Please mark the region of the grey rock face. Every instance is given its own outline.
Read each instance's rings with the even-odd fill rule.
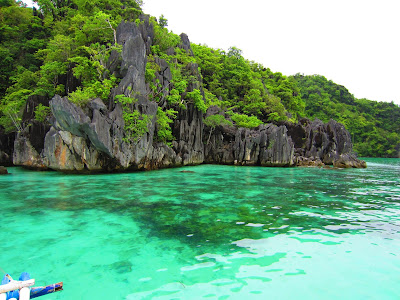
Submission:
[[[331,165],[343,167],[366,167],[366,163],[358,159],[352,151],[352,146],[351,137],[349,133],[342,124],[332,120],[325,124],[321,121],[317,119],[312,122],[303,118],[297,125],[287,124],[288,132],[295,144],[295,157],[296,165],[303,166],[312,166]]]
[[[147,93],[145,81],[145,71],[147,60],[145,43],[141,34],[135,23],[129,22],[123,22],[118,26],[117,33],[117,39],[118,43],[122,44],[123,48],[121,56],[122,57],[122,61],[120,69],[120,74],[125,77],[123,79],[124,83],[121,88],[126,92],[128,87],[140,96],[144,95]]]
[[[87,125],[90,121],[90,118],[84,113],[82,109],[71,102],[65,97],[61,98],[58,94],[50,101],[50,105],[53,115],[57,121],[57,127],[67,130],[73,134],[82,137],[86,137],[85,129]]]
[[[23,133],[19,133],[16,138],[14,144],[13,161],[14,165],[20,165],[28,168],[37,169],[47,169],[47,165],[44,162],[42,157],[32,145],[29,139]]]
[[[77,171],[88,170],[93,171],[119,169],[152,169],[189,164],[203,163],[202,126],[202,115],[193,106],[181,112],[182,119],[177,122],[177,138],[176,147],[172,148],[154,141],[155,125],[155,118],[157,111],[157,104],[149,101],[140,101],[136,104],[139,111],[152,117],[152,121],[148,127],[149,131],[136,143],[131,144],[123,141],[124,135],[122,113],[120,105],[115,106],[114,111],[107,113],[101,105],[90,103],[93,116],[91,120],[79,107],[70,108],[75,105],[65,98],[56,97],[50,102],[51,108],[55,103],[58,111],[55,115],[57,122],[46,135],[44,156],[49,167],[53,169],[68,171]],[[75,119],[68,114],[72,111],[81,117]]]
[[[30,143],[39,154],[41,153],[44,147],[44,138],[47,132],[51,128],[47,121],[43,123],[36,120],[35,117],[35,111],[38,105],[49,106],[49,100],[46,96],[33,95],[28,98],[23,114],[22,118],[22,122],[25,127],[23,131],[23,136],[28,138]]]
[[[45,148],[44,155],[46,164],[50,168],[57,170],[70,171],[82,171],[86,169],[90,171],[100,171],[102,168],[102,163],[100,158],[100,154],[92,144],[87,145],[87,141],[85,138],[74,135],[67,131],[57,131],[53,126],[46,135],[45,144]]]
[[[173,133],[176,138],[173,148],[183,165],[188,165],[201,164],[204,160],[203,128],[203,114],[198,110],[197,110],[193,104],[189,104],[185,109],[179,109],[177,118],[174,123],[174,128]]]
[[[25,166],[25,167],[35,169],[47,169],[47,167],[43,160],[42,152],[44,148],[44,138],[50,127],[47,123],[42,123],[36,120],[35,119],[35,110],[37,106],[41,104],[48,107],[49,102],[47,98],[42,96],[34,95],[28,98],[23,114],[22,121],[24,129],[16,135],[13,147],[14,151],[12,156],[13,164]]]
[[[122,129],[118,130],[124,124],[118,124],[118,120],[122,118],[122,111],[119,112],[119,118],[117,107],[111,115],[103,102],[99,99],[92,100],[89,104],[91,118],[79,107],[69,101],[66,97],[62,98],[57,95],[50,101],[50,106],[56,121],[46,136],[44,156],[47,164],[50,168],[67,171],[81,171],[85,169],[92,171],[106,169],[112,165],[116,150],[121,142],[123,133]],[[117,135],[114,135],[114,130]]]
[[[288,136],[286,127],[269,124],[260,126],[256,129],[237,128],[229,126],[220,126],[211,137],[209,142],[205,147],[206,156],[205,161],[211,163],[235,164],[242,165],[281,166],[293,166],[294,145],[290,137]]]
[[[181,41],[180,47],[188,52],[193,56],[194,54],[193,55],[193,50],[191,49],[190,42],[188,36],[184,33],[183,33],[180,35]]]
[[[148,15],[141,15],[140,18],[141,22],[139,25],[139,29],[144,42],[146,47],[146,53],[150,55],[151,50],[150,46],[151,47],[153,43],[154,37],[154,27],[152,23],[150,21],[150,16]]]
[[[218,126],[214,131],[203,124],[203,113],[190,101],[183,102],[184,107],[168,103],[167,98],[170,89],[173,84],[171,70],[167,62],[161,58],[155,57],[153,62],[158,65],[155,77],[158,83],[155,90],[151,90],[145,79],[145,74],[147,59],[154,36],[153,26],[147,17],[143,15],[141,24],[122,21],[117,30],[117,42],[123,46],[122,53],[113,52],[108,63],[109,71],[121,79],[119,84],[112,92],[107,106],[101,99],[92,99],[84,110],[70,101],[66,97],[54,96],[49,103],[52,113],[51,126],[41,129],[40,133],[31,126],[17,136],[14,145],[14,164],[35,168],[48,168],[69,172],[88,172],[134,170],[148,170],[169,167],[200,164],[204,162],[226,164],[272,166],[316,165],[331,164],[342,167],[352,167],[359,166],[359,162],[351,153],[351,140],[348,133],[341,124],[332,121],[327,124],[317,121],[313,122],[305,121],[296,125],[286,124],[279,126],[271,124],[262,125],[255,129],[236,128],[232,126]],[[135,99],[130,107],[143,115],[149,120],[146,133],[134,140],[127,142],[122,107],[116,95],[123,95]],[[174,139],[171,148],[158,140],[157,111],[174,108],[178,113],[171,126]],[[205,98],[197,63],[189,63],[181,71],[191,79],[185,93],[198,89]],[[179,47],[193,55],[188,37],[182,33]],[[35,99],[26,110],[32,113],[28,119],[31,124],[35,125],[32,112],[36,104],[47,99]],[[221,113],[218,109],[211,107],[207,114]]]
[[[7,153],[1,150],[0,151],[0,163],[2,163],[4,165],[11,165],[12,163],[12,156],[11,156]]]

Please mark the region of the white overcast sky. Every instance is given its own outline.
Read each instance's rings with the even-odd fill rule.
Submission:
[[[231,46],[235,46],[243,50],[243,56],[247,59],[256,61],[276,72],[280,72],[286,75],[301,73],[308,75],[319,74],[348,88],[355,97],[381,101],[393,101],[400,105],[400,0],[334,0],[250,0],[246,1],[228,0],[203,0],[199,1],[177,0],[144,0],[143,12],[159,17],[162,13],[168,20],[168,28],[178,35],[183,32],[188,35],[191,42],[205,44],[211,47],[226,50]]]
[[[280,72],[286,75],[301,73],[306,75],[319,74],[337,83],[345,86],[355,97],[381,101],[393,101],[400,105],[400,0],[394,0],[250,0],[246,1],[230,0],[144,0],[143,11],[158,18],[162,13],[168,20],[168,28],[178,35],[183,32],[188,35],[191,42],[225,50],[232,46],[240,47],[245,58],[260,63],[275,72]]]

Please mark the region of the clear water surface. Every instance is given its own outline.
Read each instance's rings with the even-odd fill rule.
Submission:
[[[368,159],[368,169],[274,168],[205,165],[148,172],[94,175],[67,175],[56,172],[35,172],[17,168],[9,168],[10,175],[0,176],[0,273],[7,272],[17,278],[22,271],[29,271],[39,285],[64,281],[64,291],[43,297],[48,299],[400,299],[400,159]]]

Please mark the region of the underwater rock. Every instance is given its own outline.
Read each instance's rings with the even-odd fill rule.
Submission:
[[[124,274],[128,273],[132,271],[133,264],[130,261],[126,260],[124,261],[119,261],[109,265],[109,268],[119,274]]]

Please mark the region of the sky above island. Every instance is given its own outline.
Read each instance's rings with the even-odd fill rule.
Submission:
[[[162,13],[167,19],[169,29],[178,34],[185,31],[191,42],[205,44],[213,48],[227,49],[232,46],[242,49],[244,58],[260,63],[275,72],[280,72],[286,75],[301,73],[306,75],[319,74],[334,82],[345,86],[355,97],[388,102],[393,101],[400,105],[400,44],[399,40],[400,22],[398,15],[400,4],[398,0],[371,1],[367,0],[337,0],[333,1],[321,0],[251,0],[247,1],[227,0],[206,0],[198,1],[176,0],[144,0],[143,12],[159,17]]]
[[[388,102],[393,101],[400,106],[400,44],[399,40],[400,22],[398,15],[400,4],[398,0],[373,1],[369,0],[251,0],[247,1],[227,0],[204,0],[200,1],[176,0],[144,0],[143,11],[158,18],[162,13],[168,21],[168,28],[178,35],[183,32],[188,35],[191,42],[225,50],[232,46],[239,48],[245,58],[260,63],[273,71],[289,75],[299,73],[307,75],[318,74],[322,75],[338,84],[345,86],[355,97]]]

